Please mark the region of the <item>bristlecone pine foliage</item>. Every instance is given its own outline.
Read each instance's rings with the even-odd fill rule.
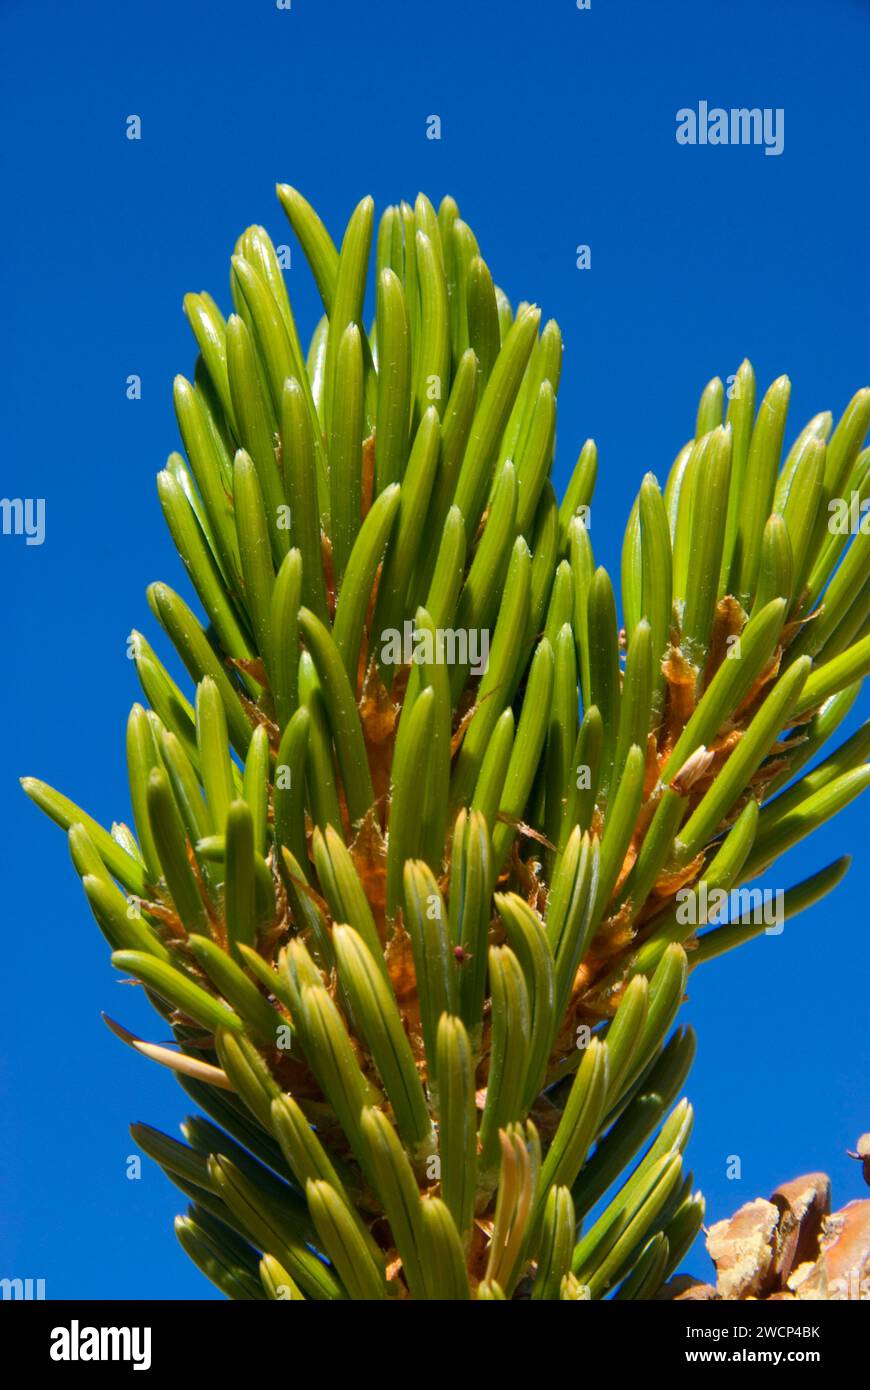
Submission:
[[[185,1251],[230,1298],[598,1299],[654,1297],[701,1227],[703,1204],[682,1164],[692,1111],[680,1094],[695,1046],[689,1029],[671,1030],[691,970],[763,931],[748,915],[697,935],[674,897],[684,886],[728,890],[755,877],[867,785],[868,726],[797,778],[848,713],[870,664],[870,536],[829,527],[834,499],[870,496],[870,389],[856,395],[834,430],[828,412],[812,418],[780,465],[790,382],[776,379],[758,406],[752,366],[740,366],[726,407],[718,378],[703,391],[694,437],[679,452],[664,488],[647,472],[631,513],[624,546],[621,633],[611,578],[595,564],[587,518],[597,467],[595,443],[586,442],[560,505],[550,481],[562,347],[559,328],[530,303],[511,309],[452,199],[387,208],[376,234],[376,328],[362,325],[375,211],[368,197],[352,213],[339,251],[304,198],[285,185],[277,192],[311,267],[325,311],[304,354],[275,251],[262,227],[248,228],[231,258],[232,315],[225,321],[209,294],[189,294],[184,305],[199,348],[193,382],[178,377],[174,397],[183,446],[157,478],[161,505],[206,619],[163,582],[149,588],[149,604],[196,685],[192,704],[139,632],[131,644],[148,707],[133,706],[126,740],[135,828],[104,829],[64,796],[29,778],[25,790],[68,834],[73,861],[119,970],[141,982],[178,1049],[115,1033],[173,1071],[202,1114],[184,1123],[184,1144],[141,1124],[132,1133],[192,1202],[176,1229]],[[795,915],[834,888],[848,865],[842,858],[787,892],[784,911]],[[609,1193],[603,1213],[579,1236],[584,1217]],[[484,673],[477,641],[492,634]]]

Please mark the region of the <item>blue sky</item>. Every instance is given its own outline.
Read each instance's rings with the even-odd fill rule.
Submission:
[[[560,400],[557,483],[563,486],[584,437],[596,437],[602,462],[592,521],[596,557],[615,573],[627,510],[644,470],[663,475],[692,428],[700,389],[749,355],[763,384],[785,371],[794,382],[788,439],[817,410],[839,411],[870,376],[866,263],[868,214],[866,74],[870,5],[853,0],[761,6],[751,0],[576,6],[574,2],[410,5],[404,0],[294,0],[288,12],[265,0],[34,6],[7,0],[0,19],[5,72],[0,88],[5,172],[4,496],[46,498],[45,544],[0,537],[6,675],[2,688],[4,979],[0,1056],[0,1275],[46,1278],[48,1297],[203,1297],[210,1289],[175,1245],[170,1219],[182,1202],[150,1162],[137,1182],[127,1179],[128,1121],[143,1118],[174,1133],[186,1105],[173,1081],[112,1039],[98,1017],[102,1008],[145,1031],[149,1012],[120,982],[88,913],[61,836],[18,792],[19,774],[46,776],[106,823],[130,817],[123,750],[126,713],[139,692],[124,640],[133,625],[156,637],[143,590],[152,579],[184,582],[160,514],[153,477],[178,442],[169,392],[174,373],[191,371],[195,353],[180,306],[185,291],[208,288],[226,309],[228,256],[245,225],[263,222],[276,241],[292,241],[273,192],[276,180],[298,185],[337,237],[355,201],[453,193],[508,296],[535,300],[562,325],[566,348]],[[685,1016],[699,1026],[699,1055],[687,1089],[699,1112],[689,1157],[715,1220],[784,1179],[820,1167],[832,1174],[839,1202],[861,1195],[860,1169],[843,1152],[869,1124],[866,1011],[867,811],[855,805],[775,872],[782,887],[849,850],[857,857],[839,893],[803,918],[693,977]],[[784,110],[784,151],[676,144],[675,112],[699,102]],[[318,308],[300,253],[288,275],[298,321],[310,331]],[[142,141],[124,138],[128,115],[141,116]],[[142,377],[142,400],[125,399],[128,374]],[[426,116],[441,116],[442,140],[426,140]],[[575,247],[591,246],[591,270],[577,270]],[[685,1266],[706,1273],[706,1253],[698,1246]],[[742,1157],[742,1180],[725,1179],[733,1154]]]

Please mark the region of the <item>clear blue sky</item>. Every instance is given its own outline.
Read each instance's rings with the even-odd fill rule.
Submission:
[[[118,1044],[100,1022],[100,1008],[153,1033],[153,1015],[118,980],[71,869],[63,837],[18,792],[19,774],[43,775],[105,822],[129,816],[123,746],[126,712],[139,693],[124,641],[134,625],[158,642],[143,591],[154,578],[185,584],[161,518],[153,477],[177,441],[169,386],[195,359],[181,305],[184,292],[206,288],[228,307],[227,261],[237,234],[252,221],[291,241],[272,186],[288,180],[314,202],[336,237],[356,200],[454,194],[507,294],[537,301],[565,332],[556,481],[562,486],[584,437],[595,436],[602,460],[592,526],[596,555],[615,572],[627,509],[645,469],[663,474],[692,427],[698,393],[711,375],[730,373],[749,354],[763,383],[786,371],[794,381],[789,438],[817,410],[839,410],[870,377],[867,288],[869,4],[851,0],[760,5],[754,0],[605,3],[581,13],[572,0],[409,5],[406,0],[294,0],[288,13],[266,0],[37,6],[6,0],[1,16],[5,287],[3,495],[46,498],[46,540],[40,548],[0,537],[5,662],[2,731],[4,934],[0,1274],[46,1278],[48,1296],[196,1298],[209,1289],[175,1244],[170,1221],[182,1202],[147,1160],[140,1182],[126,1179],[127,1121],[144,1118],[174,1133],[186,1100],[168,1076]],[[686,1016],[700,1027],[699,1057],[688,1087],[699,1114],[689,1157],[715,1220],[784,1179],[817,1167],[831,1172],[839,1201],[862,1195],[859,1170],[843,1153],[869,1125],[866,995],[867,809],[853,806],[776,875],[781,887],[850,849],[857,861],[833,900],[693,979]],[[712,105],[784,108],[785,152],[767,158],[760,147],[678,147],[674,113],[703,99]],[[313,327],[316,300],[300,254],[288,275],[300,324]],[[444,124],[440,143],[425,139],[425,118],[436,112]],[[592,246],[592,270],[575,269],[577,243]],[[125,399],[127,374],[142,376],[142,400]],[[127,115],[142,117],[142,141],[125,139]],[[741,1155],[743,1180],[726,1181],[726,1160]],[[708,1269],[700,1246],[687,1266]]]

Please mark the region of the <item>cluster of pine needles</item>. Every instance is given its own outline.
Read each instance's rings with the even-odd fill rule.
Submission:
[[[452,199],[388,207],[375,230],[371,198],[353,211],[339,249],[306,200],[283,184],[277,193],[312,271],[325,310],[304,353],[275,249],[262,227],[249,227],[232,255],[230,318],[203,292],[184,301],[198,349],[193,382],[177,377],[173,394],[183,445],[158,476],[160,504],[204,616],[163,582],[151,585],[148,603],[195,685],[192,703],[140,632],[131,641],[145,701],[129,715],[127,753],[134,825],[105,828],[44,783],[25,778],[26,793],[67,831],[74,864],[118,970],[142,984],[175,1044],[147,1043],[110,1021],[117,1035],[173,1072],[198,1108],[179,1140],[135,1124],[134,1138],[191,1201],[176,1230],[186,1253],[231,1299],[630,1299],[655,1297],[697,1235],[705,1208],[682,1161],[693,1117],[681,1092],[695,1050],[691,1030],[672,1027],[692,971],[765,930],[757,913],[686,925],[685,890],[727,893],[753,880],[866,787],[869,726],[824,753],[870,669],[870,534],[831,523],[835,510],[870,498],[870,390],[859,391],[838,421],[815,415],[782,458],[790,387],[781,376],[758,401],[751,365],[703,390],[694,435],[679,452],[663,487],[647,472],[631,509],[623,546],[620,627],[612,578],[595,563],[589,521],[598,451],[586,441],[561,503],[551,482],[562,352],[560,329],[530,303],[511,308]],[[785,918],[807,908],[834,888],[849,863],[842,858],[784,893]],[[363,308],[374,239],[376,318],[366,333]],[[485,671],[461,644],[468,633],[487,638]],[[390,636],[410,631],[420,658],[410,662]]]

